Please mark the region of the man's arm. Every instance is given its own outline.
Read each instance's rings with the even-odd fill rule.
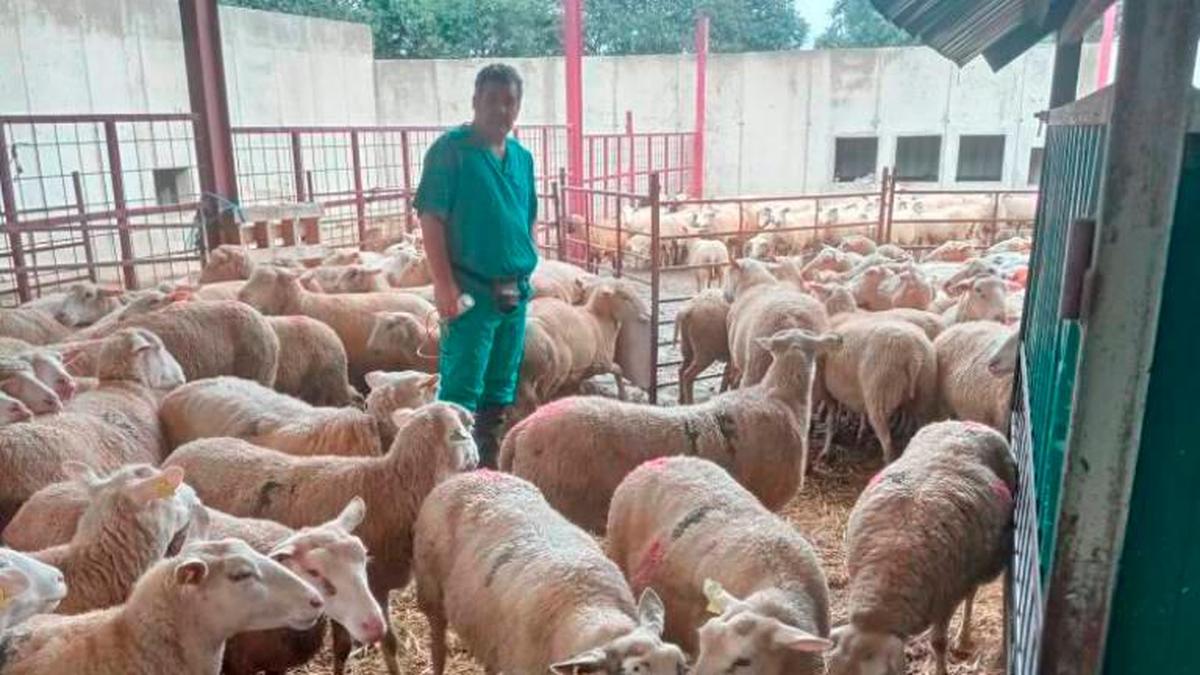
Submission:
[[[444,319],[453,319],[457,314],[460,291],[454,278],[447,253],[445,230],[445,221],[439,216],[429,212],[419,214],[427,262],[434,285],[435,303],[440,316]]]

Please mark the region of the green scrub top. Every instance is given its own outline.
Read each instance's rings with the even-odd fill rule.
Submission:
[[[537,251],[530,231],[538,210],[532,154],[513,138],[506,138],[505,158],[499,159],[467,124],[443,133],[427,151],[414,205],[418,212],[436,215],[445,222],[448,256],[460,286],[478,287],[481,281],[525,277],[531,274],[537,262]]]

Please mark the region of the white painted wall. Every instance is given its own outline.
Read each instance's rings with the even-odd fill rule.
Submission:
[[[188,112],[189,106],[178,2],[174,0],[0,0],[0,114],[41,113]],[[221,17],[231,119],[234,124],[368,124],[374,121],[373,41],[368,27],[357,24],[314,19],[221,6]]]

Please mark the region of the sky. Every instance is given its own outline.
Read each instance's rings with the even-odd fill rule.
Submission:
[[[810,27],[809,36],[809,45],[817,37],[823,33],[829,23],[829,12],[835,0],[794,0],[798,12],[808,23]]]

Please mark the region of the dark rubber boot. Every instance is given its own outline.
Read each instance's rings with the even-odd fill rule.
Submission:
[[[473,434],[479,453],[481,468],[496,469],[499,451],[498,431],[502,425],[506,408],[501,406],[488,406],[479,408],[475,415]]]

